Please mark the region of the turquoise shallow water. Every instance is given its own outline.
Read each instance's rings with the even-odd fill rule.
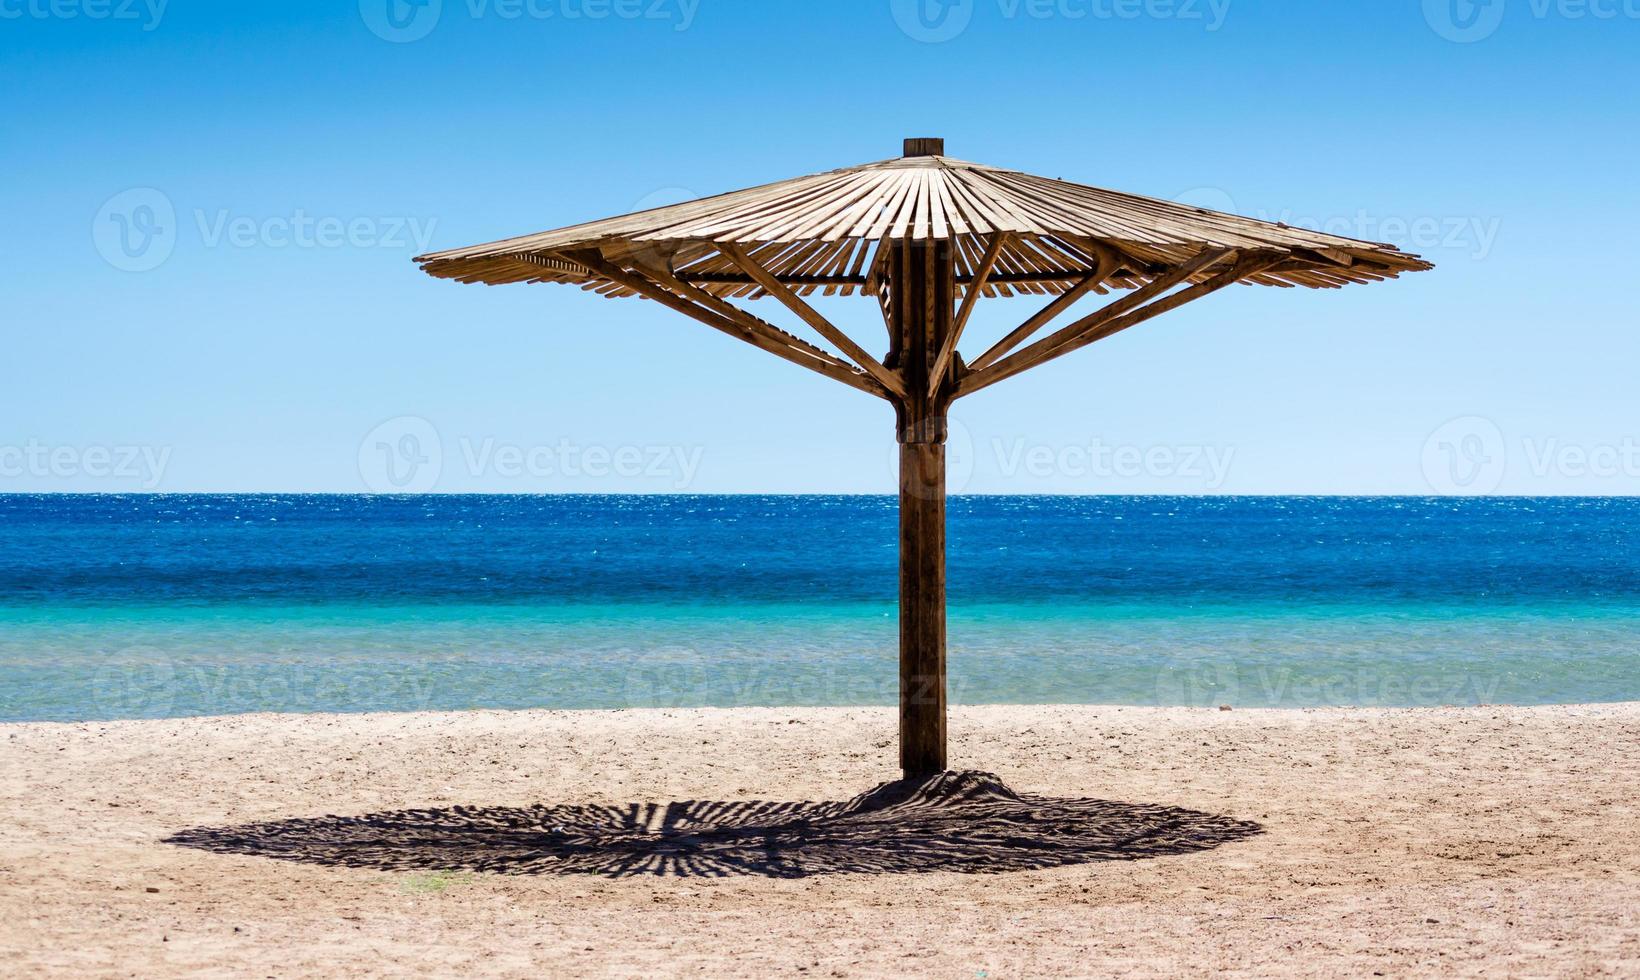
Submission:
[[[0,497],[0,720],[66,720],[275,711],[892,703],[896,696],[894,508],[889,498],[696,498]],[[1635,542],[1640,506],[1628,501],[1519,501],[1101,498],[971,498],[952,501],[950,667],[956,703],[1060,702],[1264,706],[1543,703],[1640,699],[1640,589]]]

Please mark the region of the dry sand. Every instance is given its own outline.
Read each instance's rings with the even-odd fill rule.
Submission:
[[[1262,825],[1263,833],[1191,853],[983,875],[948,872],[705,877],[521,874],[338,867],[200,850],[162,842],[187,828],[394,809],[707,800],[844,800],[892,776],[894,713],[872,708],[242,717],[158,722],[0,726],[0,961],[6,974],[289,976],[359,974],[739,975],[1003,977],[1057,975],[1640,975],[1640,704],[1583,707],[1280,711],[1048,707],[965,707],[952,713],[953,763],[993,771],[1018,792],[1182,807]]]

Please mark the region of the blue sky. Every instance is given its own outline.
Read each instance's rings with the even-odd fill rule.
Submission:
[[[1640,0],[1518,0],[1283,4],[1233,0],[882,0],[827,4],[701,0],[333,0],[327,3],[178,0],[0,0],[0,81],[8,95],[0,137],[5,379],[0,391],[0,490],[664,492],[890,492],[892,415],[885,404],[815,377],[644,302],[599,300],[567,287],[465,287],[419,274],[410,256],[898,154],[902,136],[942,135],[955,156],[1397,243],[1435,260],[1436,272],[1340,291],[1233,289],[957,404],[954,492],[1199,493],[1640,493],[1637,308],[1630,229],[1639,222]],[[976,345],[1023,320],[1038,304],[1024,299],[983,306],[972,327]],[[874,344],[883,334],[872,302],[855,300],[826,311]]]

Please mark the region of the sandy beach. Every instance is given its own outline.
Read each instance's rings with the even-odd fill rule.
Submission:
[[[459,835],[476,816],[555,806],[644,804],[684,801],[843,801],[893,777],[894,712],[884,709],[771,709],[286,716],[0,727],[0,953],[12,975],[243,975],[430,974],[931,976],[1154,975],[1638,975],[1640,958],[1640,704],[1528,708],[1267,711],[1072,707],[970,707],[952,712],[954,765],[992,772],[1018,794],[1186,810],[1217,826],[1252,828],[1172,852],[1103,853],[1103,860],[988,875],[926,867],[774,878],[743,866],[712,877],[610,865],[604,874],[564,874],[537,862],[407,861],[388,838],[340,863],[259,856],[256,822],[431,809]],[[218,851],[165,841],[211,827]],[[390,824],[333,823],[365,837]]]

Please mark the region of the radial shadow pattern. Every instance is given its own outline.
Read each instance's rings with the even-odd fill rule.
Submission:
[[[1040,798],[1015,794],[989,773],[949,772],[921,781],[889,782],[846,803],[692,801],[611,806],[458,807],[342,817],[331,816],[182,831],[165,842],[221,853],[263,856],[326,865],[388,870],[467,871],[508,874],[566,874],[692,876],[752,875],[791,878],[830,873],[1003,872],[1109,860],[1132,860],[1199,851],[1261,833],[1259,824],[1178,808],[1087,799]]]

